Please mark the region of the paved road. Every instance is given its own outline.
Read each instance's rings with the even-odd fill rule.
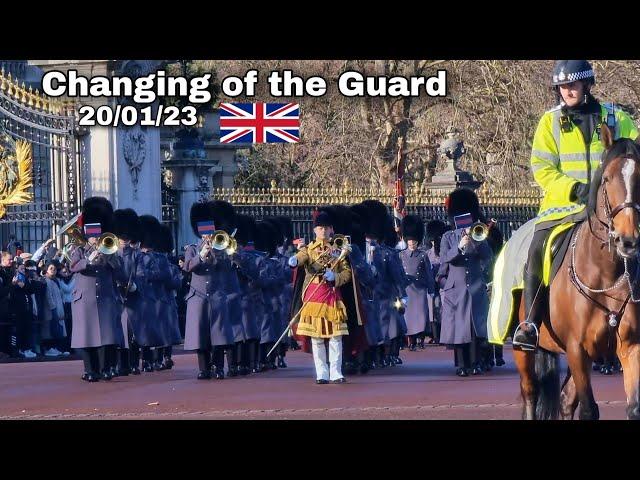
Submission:
[[[442,347],[429,347],[423,351],[402,353],[404,365],[371,372],[364,376],[349,377],[349,383],[341,385],[315,385],[312,357],[301,352],[289,352],[287,359],[289,367],[256,375],[218,380],[196,381],[197,361],[194,354],[174,355],[176,366],[172,370],[119,378],[106,382],[89,384],[80,380],[83,365],[77,361],[0,364],[0,419],[315,419],[519,419],[518,377],[509,350],[504,351],[507,365],[480,376],[459,378],[454,375],[451,352]],[[607,377],[594,373],[595,392],[603,419],[624,419],[624,393],[621,374]]]

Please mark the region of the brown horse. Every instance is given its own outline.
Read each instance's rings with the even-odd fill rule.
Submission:
[[[627,418],[640,420],[640,302],[640,279],[638,275],[638,258],[640,215],[640,145],[628,139],[613,140],[610,130],[603,124],[601,132],[601,139],[605,147],[602,164],[594,176],[587,212],[588,217],[573,232],[569,249],[548,291],[543,323],[540,332],[539,348],[535,352],[514,350],[514,358],[520,374],[524,419],[572,419],[577,408],[579,419],[599,419],[599,410],[593,394],[590,375],[593,360],[599,357],[611,357],[616,354],[623,365],[624,385],[627,398]],[[565,352],[569,368],[562,389],[560,385],[558,356]],[[520,302],[519,321],[524,320],[524,305]]]

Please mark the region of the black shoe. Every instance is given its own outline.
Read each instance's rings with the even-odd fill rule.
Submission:
[[[462,368],[458,368],[456,371],[456,375],[460,377],[466,377],[469,375],[466,369]]]
[[[136,366],[136,367],[131,368],[131,374],[134,375],[139,375],[141,374],[141,370]]]
[[[481,375],[483,372],[481,367],[477,366],[473,368],[471,373],[473,374],[471,375]]]
[[[230,367],[227,374],[228,377],[235,377],[239,375],[239,370],[237,366],[232,366],[234,367]]]
[[[359,370],[360,374],[367,374],[370,369],[370,365],[365,362],[364,362],[360,365]]]
[[[225,377],[224,372],[222,368],[215,370],[215,378],[219,380],[224,379]]]
[[[81,379],[84,381],[89,381],[90,375],[90,374],[86,372],[82,375]]]
[[[153,372],[154,370],[153,366],[151,363],[147,362],[143,362],[143,366],[142,371],[145,372]]]
[[[504,366],[506,362],[501,358],[500,359],[496,359],[495,363],[497,367]]]
[[[154,370],[159,371],[166,370],[166,365],[165,367],[164,363],[159,362],[155,362],[153,365]]]
[[[250,374],[251,373],[251,369],[248,367],[239,367],[238,372],[240,376],[245,376]]]
[[[274,370],[278,368],[275,361],[271,361],[267,363],[268,369]]]
[[[344,372],[348,375],[355,375],[357,371],[357,369],[354,363],[352,362],[345,362],[343,366],[343,368]]]
[[[197,377],[198,380],[206,380],[211,379],[211,371],[207,371],[200,371]]]
[[[285,363],[284,356],[280,356],[278,357],[277,366],[279,368],[287,368],[287,364]]]
[[[316,384],[328,384],[329,382],[328,380],[322,379],[318,379],[317,381],[316,379]]]
[[[392,366],[394,365],[391,360],[391,358],[389,355],[385,355],[385,356],[383,359],[383,365],[386,366]]]
[[[112,378],[114,378],[120,376],[117,369],[115,367],[111,367],[110,371]]]
[[[395,356],[395,361],[396,365],[402,365],[403,363],[402,359],[398,356],[396,358]]]
[[[112,380],[113,377],[110,370],[103,372],[101,378],[106,381],[108,381]]]
[[[347,383],[347,382],[346,378],[342,377],[341,378],[334,380],[331,381],[332,384],[340,384]]]
[[[163,362],[165,366],[166,369],[172,369],[173,365],[174,367],[174,362],[171,358],[165,357]]]
[[[127,368],[117,368],[115,372],[116,375],[115,376],[121,377],[128,376],[131,372],[131,370]]]
[[[417,345],[415,344],[411,344],[409,347],[409,351],[414,352],[417,350]]]

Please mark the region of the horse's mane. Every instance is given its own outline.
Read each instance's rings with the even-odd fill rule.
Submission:
[[[589,197],[587,205],[587,210],[589,214],[593,213],[597,207],[597,194],[601,183],[603,171],[610,162],[615,159],[621,157],[630,157],[640,161],[640,145],[631,139],[626,138],[622,138],[614,141],[612,145],[603,155],[601,163],[596,170],[593,175],[589,191]]]

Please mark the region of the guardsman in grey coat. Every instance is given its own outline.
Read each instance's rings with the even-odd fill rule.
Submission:
[[[378,286],[379,272],[383,272],[385,264],[377,240],[377,228],[378,222],[372,217],[368,207],[362,203],[350,207],[351,211],[361,219],[361,225],[365,235],[363,254],[375,281],[362,283],[363,302],[365,306],[367,321],[365,325],[365,330],[369,346],[366,356],[367,368],[372,369],[385,367],[384,358],[384,340],[382,332],[380,309],[380,295]]]
[[[275,358],[277,352],[273,352],[268,358],[267,355],[284,330],[282,326],[282,307],[280,303],[280,295],[287,282],[290,272],[282,270],[280,262],[275,256],[278,243],[279,232],[273,224],[267,221],[261,221],[256,224],[256,234],[255,247],[258,252],[264,253],[264,260],[271,279],[263,284],[261,289],[264,298],[265,310],[261,322],[260,350],[259,351],[260,365],[261,369],[277,369]]]
[[[124,274],[121,258],[116,254],[107,255],[99,252],[97,246],[99,233],[113,232],[113,207],[107,199],[100,197],[92,197],[85,200],[82,211],[82,221],[88,242],[83,246],[76,247],[71,254],[70,270],[74,273],[75,284],[72,306],[73,323],[71,347],[78,350],[84,361],[85,371],[82,379],[93,383],[100,379],[111,380],[113,375],[111,370],[115,365],[117,347],[124,347],[124,338],[121,320],[122,302],[116,288],[116,281],[122,281]],[[100,225],[96,232],[96,224]]]
[[[441,263],[440,258],[440,248],[441,238],[445,231],[450,229],[445,223],[440,220],[430,220],[426,226],[426,242],[428,247],[427,254],[432,267],[431,276],[434,281],[434,294],[428,297],[429,305],[429,320],[430,324],[425,331],[425,336],[431,337],[428,343],[440,343],[441,309],[440,283],[437,277]],[[418,347],[424,350],[424,341],[418,340]]]
[[[398,254],[394,247],[398,240],[392,238],[393,226],[391,217],[386,206],[377,200],[366,200],[360,204],[365,207],[369,222],[367,235],[367,254],[377,273],[377,279],[373,293],[376,306],[378,323],[381,333],[380,342],[377,349],[375,366],[380,368],[397,364],[399,357],[395,358],[396,341],[391,342],[401,335],[403,321],[400,317],[402,308],[406,303],[406,280]]]
[[[169,271],[162,268],[154,251],[157,243],[157,237],[160,226],[158,219],[151,215],[143,215],[138,218],[141,235],[141,243],[139,257],[137,263],[135,283],[140,296],[140,315],[132,319],[135,341],[141,347],[142,357],[142,371],[147,372],[154,372],[154,355],[153,348],[161,347],[167,344],[163,323],[163,317],[158,314],[163,308],[166,310],[163,293],[164,283],[168,281]],[[164,311],[162,315],[167,315]]]
[[[407,327],[407,334],[409,338],[409,351],[415,351],[417,347],[417,342],[420,337],[424,342],[424,334],[430,324],[430,304],[429,299],[434,297],[434,278],[431,265],[427,251],[420,247],[424,237],[424,225],[422,219],[415,215],[407,215],[402,220],[402,236],[407,244],[407,248],[399,253],[407,279],[409,283],[406,289],[408,298],[406,310],[404,316]]]
[[[116,376],[127,376],[131,373],[140,375],[139,365],[139,347],[134,345],[133,332],[131,318],[140,314],[140,298],[136,291],[136,286],[134,281],[137,259],[140,251],[134,247],[138,237],[138,216],[133,209],[119,209],[114,212],[114,234],[119,238],[120,246],[118,254],[122,259],[126,283],[118,283],[118,290],[124,303],[121,319],[124,337],[124,347],[118,349],[118,363],[116,371]]]
[[[241,319],[245,336],[245,341],[236,344],[235,358],[239,365],[238,374],[243,375],[259,372],[258,363],[260,336],[260,329],[257,318],[262,318],[265,307],[260,285],[267,271],[263,256],[256,252],[254,247],[255,231],[255,220],[247,215],[236,215],[237,231],[235,237],[239,248],[234,258],[234,266],[236,266],[240,290]]]
[[[215,368],[214,374],[217,379],[224,379],[224,354],[226,349],[231,347],[235,342],[234,320],[231,315],[236,315],[241,322],[240,296],[239,285],[237,294],[228,295],[229,284],[237,281],[237,273],[227,252],[214,249],[211,237],[213,231],[210,226],[231,234],[235,228],[235,212],[232,206],[224,201],[211,202],[194,204],[191,209],[191,222],[194,233],[201,238],[197,245],[190,245],[185,252],[184,270],[192,274],[189,292],[186,297],[187,307],[184,350],[197,350],[200,371],[197,379],[211,379],[212,354]],[[237,305],[234,311],[234,301]]]
[[[277,231],[277,248],[274,257],[279,263],[280,275],[280,282],[284,284],[278,296],[280,307],[279,318],[280,332],[283,332],[288,326],[289,320],[289,308],[291,304],[293,295],[293,272],[288,263],[290,256],[285,253],[292,244],[293,230],[291,222],[287,217],[268,218],[267,220],[273,225]],[[277,360],[276,364],[278,368],[287,368],[285,358],[287,350],[287,342],[284,341],[280,343],[276,352]]]
[[[160,225],[156,241],[156,251],[154,252],[161,270],[166,272],[162,295],[158,317],[162,319],[162,325],[164,332],[165,346],[156,349],[155,370],[171,369],[174,364],[172,357],[172,346],[182,344],[182,336],[180,331],[176,298],[176,293],[182,282],[182,276],[178,267],[168,260],[174,249],[173,236],[170,229],[167,225]]]
[[[375,286],[377,272],[374,266],[368,263],[365,255],[366,249],[365,229],[366,221],[351,208],[340,206],[336,208],[344,234],[350,236],[351,252],[347,258],[352,271],[352,278],[356,282],[350,289],[348,284],[343,290],[348,316],[349,335],[343,338],[343,352],[344,364],[343,371],[347,374],[359,373],[366,374],[370,368],[371,362],[371,344],[367,331],[367,327],[372,320],[369,316],[376,317],[371,311],[371,305],[366,296]],[[364,325],[360,324],[364,318]],[[357,321],[359,316],[361,321]]]
[[[387,252],[388,264],[390,276],[393,288],[388,292],[392,292],[395,296],[393,302],[389,303],[385,302],[386,305],[390,306],[389,340],[389,344],[385,346],[385,352],[387,355],[387,363],[393,366],[403,363],[399,355],[402,344],[407,331],[407,328],[404,317],[408,300],[406,289],[409,283],[406,277],[397,248],[399,241],[398,235],[393,225],[393,219],[389,216],[385,226],[385,241],[383,247]]]
[[[474,375],[482,373],[481,360],[481,348],[487,337],[486,325],[489,303],[483,271],[483,263],[491,260],[492,252],[486,240],[478,242],[472,239],[469,233],[469,226],[444,233],[441,242],[440,252],[441,266],[440,271],[447,269],[446,282],[442,290],[443,297],[441,343],[454,346],[456,354],[457,376],[467,376],[471,370]],[[474,223],[480,218],[480,210],[478,198],[473,191],[465,188],[460,188],[453,191],[447,199],[447,212],[453,224],[454,217],[470,213]]]

